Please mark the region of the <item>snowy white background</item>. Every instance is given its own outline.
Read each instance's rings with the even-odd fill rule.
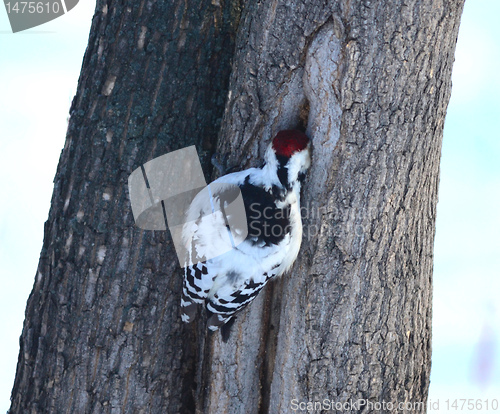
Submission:
[[[446,399],[463,398],[500,399],[500,133],[500,76],[500,32],[497,28],[500,5],[500,0],[467,0],[461,26],[453,77],[453,91],[445,126],[435,250],[433,344],[433,360],[429,412],[446,412]],[[66,15],[44,25],[16,34],[11,33],[6,13],[0,6],[0,195],[0,375],[0,412],[7,411],[18,355],[18,339],[21,332],[26,302],[32,287],[43,237],[43,224],[47,217],[52,193],[52,182],[64,140],[69,107],[75,91],[95,4],[93,0],[81,0],[79,4]]]

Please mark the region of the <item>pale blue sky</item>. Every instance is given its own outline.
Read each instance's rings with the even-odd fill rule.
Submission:
[[[500,104],[498,98],[500,94],[500,31],[496,29],[500,8],[499,0],[467,0],[462,22],[453,77],[453,91],[445,126],[435,248],[433,354],[430,400],[440,403],[439,410],[432,409],[428,412],[445,412],[445,400],[449,398],[500,398],[500,217],[498,213],[500,201]],[[21,33],[11,34],[5,11],[0,10],[0,190],[3,195],[0,210],[0,322],[0,412],[7,411],[17,361],[18,339],[21,332],[26,302],[32,286],[42,243],[43,225],[49,210],[53,179],[64,140],[69,106],[75,91],[95,2],[82,0],[73,10],[59,19]],[[491,368],[489,383],[474,381],[474,361],[485,357],[484,349],[490,349]]]
[[[467,0],[461,24],[453,76],[453,89],[445,126],[442,156],[435,251],[433,320],[433,362],[431,378],[430,399],[441,400],[440,412],[446,412],[444,401],[448,398],[496,398],[500,401],[500,164],[500,76],[500,32],[497,27],[500,13],[500,0]],[[484,381],[475,380],[478,360],[489,361]]]

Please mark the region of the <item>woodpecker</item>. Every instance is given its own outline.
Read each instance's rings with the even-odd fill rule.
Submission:
[[[222,176],[211,184],[230,184],[239,187],[245,209],[248,232],[242,243],[222,254],[212,258],[194,263],[186,261],[184,269],[184,277],[181,304],[181,319],[185,322],[191,322],[195,316],[198,306],[204,304],[207,312],[207,326],[210,331],[215,331],[227,323],[226,328],[230,326],[235,314],[251,302],[271,278],[282,275],[291,268],[298,255],[302,238],[302,224],[300,210],[300,189],[311,161],[311,146],[309,138],[302,132],[295,130],[282,130],[274,137],[265,154],[264,163],[261,168],[252,168]],[[186,214],[187,220],[182,230],[186,245],[193,244],[199,249],[212,249],[214,233],[226,231],[227,221],[222,220],[211,222],[207,225],[201,223],[202,212],[196,196],[191,204]],[[212,194],[215,199],[223,198],[224,194]]]

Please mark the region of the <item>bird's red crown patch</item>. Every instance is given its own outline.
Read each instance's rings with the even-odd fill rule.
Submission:
[[[272,147],[277,155],[278,155],[290,158],[295,152],[301,151],[306,148],[309,142],[309,138],[305,134],[300,131],[296,130],[282,130],[277,134],[273,140]]]

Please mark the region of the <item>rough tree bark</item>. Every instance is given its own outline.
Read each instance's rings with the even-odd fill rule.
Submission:
[[[27,307],[10,413],[288,413],[292,402],[364,400],[375,402],[425,402],[429,383],[431,340],[432,258],[442,130],[451,88],[451,71],[463,0],[307,0],[218,1],[214,0],[130,1],[98,0],[77,93],[73,102],[65,147],[61,156],[38,270]],[[127,176],[147,160],[195,143],[209,177],[208,159],[216,150],[227,166],[250,166],[261,156],[271,136],[280,129],[304,127],[313,141],[313,165],[304,186],[304,244],[292,273],[270,284],[238,318],[228,343],[221,343],[219,335],[206,336],[203,321],[187,326],[179,322],[181,275],[168,232],[138,230],[134,225],[127,193]]]

